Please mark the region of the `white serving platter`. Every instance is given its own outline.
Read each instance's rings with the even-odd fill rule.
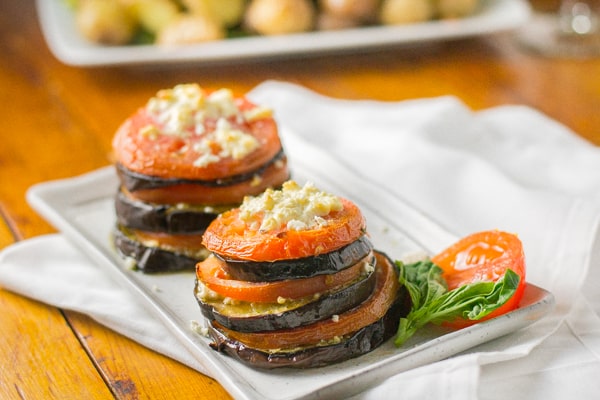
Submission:
[[[191,321],[204,322],[193,294],[194,276],[192,272],[154,275],[147,275],[127,268],[113,251],[110,236],[115,221],[113,199],[119,183],[113,168],[109,166],[77,177],[37,184],[28,190],[27,199],[33,208],[65,235],[107,273],[116,277],[126,289],[139,296],[140,300],[162,321],[190,352],[225,388],[236,399],[254,400],[344,398],[372,386],[397,373],[440,360],[530,325],[551,311],[554,305],[554,295],[541,288],[529,284],[520,308],[506,315],[457,331],[452,331],[437,327],[428,327],[419,332],[401,348],[396,348],[391,340],[369,354],[333,366],[306,370],[284,369],[273,371],[253,369],[209,348],[209,339],[199,335],[189,326]],[[319,187],[355,201],[363,210],[374,245],[394,259],[399,259],[415,252],[436,253],[457,239],[423,214],[396,196],[372,183],[351,166],[342,164],[327,153],[298,137],[281,130],[294,177],[298,182],[312,181]]]
[[[160,64],[192,62],[197,63],[219,62],[296,55],[337,51],[347,51],[393,45],[405,45],[431,42],[475,36],[516,29],[527,21],[531,13],[529,3],[524,0],[483,0],[480,9],[474,15],[454,20],[440,20],[395,26],[375,26],[333,31],[324,31],[276,36],[256,36],[226,39],[208,43],[171,47],[148,45],[107,46],[95,44],[85,40],[76,30],[73,13],[65,4],[64,0],[37,0],[37,9],[42,30],[51,51],[63,63],[76,66],[97,66],[135,64]]]

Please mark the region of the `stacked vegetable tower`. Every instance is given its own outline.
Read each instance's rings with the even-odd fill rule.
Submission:
[[[267,189],[263,194],[245,199],[241,206],[223,213],[209,225],[203,236],[203,243],[213,254],[197,265],[195,295],[204,316],[210,321],[209,332],[213,340],[213,347],[253,366],[264,368],[290,367],[301,368],[321,366],[349,359],[371,351],[395,334],[399,318],[408,311],[404,289],[400,287],[396,265],[383,253],[375,251],[366,233],[366,221],[358,207],[349,200],[324,192],[309,183],[302,186],[293,181],[286,181],[280,190]]]
[[[239,205],[246,195],[256,195],[271,187],[278,187],[289,178],[287,162],[271,110],[254,104],[243,97],[235,97],[229,89],[222,89],[209,92],[194,84],[184,84],[160,91],[121,125],[114,136],[113,145],[120,185],[115,202],[117,224],[114,235],[115,247],[120,254],[144,272],[193,269],[197,261],[205,258],[209,253],[201,243],[202,234],[208,225],[219,213]]]

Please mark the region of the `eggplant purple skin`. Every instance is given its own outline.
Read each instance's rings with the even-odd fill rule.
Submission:
[[[116,195],[114,204],[118,223],[129,228],[155,232],[162,232],[172,234],[200,234],[204,232],[209,224],[217,217],[218,213],[206,213],[191,209],[176,209],[171,205],[152,204],[133,199],[126,195],[122,190],[118,190]]]
[[[209,334],[213,341],[209,346],[217,351],[224,353],[253,368],[270,369],[283,368],[304,369],[321,367],[341,362],[361,356],[374,350],[396,334],[400,318],[405,317],[411,310],[411,301],[406,287],[402,286],[398,290],[396,298],[384,316],[377,321],[358,330],[349,338],[339,343],[325,346],[318,346],[306,348],[295,352],[270,353],[262,350],[249,348],[240,342],[229,338],[221,331],[209,323]],[[395,263],[384,253],[377,251],[375,252],[382,256],[397,270]]]
[[[123,258],[131,258],[136,260],[136,268],[145,273],[158,273],[162,272],[191,271],[195,270],[195,266],[200,260],[159,248],[155,247],[148,247],[126,236],[117,225],[113,231],[113,243],[118,254]]]
[[[355,332],[352,337],[337,344],[303,349],[299,351],[290,353],[269,353],[259,350],[246,347],[243,343],[228,338],[219,330],[209,324],[209,334],[213,341],[209,346],[215,350],[224,353],[252,367],[264,369],[286,368],[303,369],[321,367],[345,361],[371,352],[395,335],[398,328],[399,319],[407,314],[410,309],[410,302],[406,289],[402,287],[395,302],[381,319]]]
[[[143,174],[130,170],[117,161],[116,166],[116,170],[121,183],[128,191],[133,192],[140,190],[164,188],[175,185],[186,184],[190,184],[208,187],[219,187],[231,185],[251,180],[258,175],[262,175],[267,168],[278,161],[287,159],[285,153],[282,148],[273,158],[258,168],[249,172],[228,177],[211,180],[200,180],[176,178],[165,178]]]
[[[367,255],[374,249],[370,240],[365,234],[355,241],[337,250],[327,253],[309,257],[294,259],[280,260],[269,262],[259,262],[227,258],[214,252],[215,256],[226,262],[224,268],[233,279],[255,282],[270,282],[288,279],[298,279],[327,274],[335,273],[354,265]]]
[[[246,317],[229,317],[220,313],[208,304],[204,303],[197,298],[202,314],[210,321],[215,320],[226,328],[242,332],[248,332],[271,331],[281,329],[294,328],[319,321],[347,311],[357,306],[368,298],[374,289],[376,281],[375,273],[371,272],[368,276],[353,284],[336,292],[321,296],[319,299],[292,310],[281,313]],[[193,293],[197,294],[198,281]]]

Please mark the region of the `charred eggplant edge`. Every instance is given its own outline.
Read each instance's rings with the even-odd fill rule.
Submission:
[[[286,155],[282,148],[273,158],[255,170],[233,176],[211,180],[199,180],[179,178],[166,178],[148,175],[133,171],[127,168],[122,164],[118,162],[115,163],[117,174],[122,184],[128,191],[133,192],[139,190],[154,189],[183,184],[190,184],[208,187],[219,187],[231,185],[251,180],[258,175],[262,175],[266,169],[277,162],[286,160]]]
[[[135,262],[135,267],[145,273],[158,273],[162,272],[191,271],[195,271],[195,266],[200,259],[193,258],[183,254],[174,252],[157,247],[150,247],[143,244],[128,237],[117,225],[112,232],[112,238],[115,249],[119,255],[124,259],[133,259]]]
[[[122,190],[118,190],[114,202],[118,223],[129,228],[155,232],[161,232],[173,234],[186,233],[195,233],[199,234],[203,233],[208,225],[218,216],[218,212],[211,213],[205,212],[192,208],[185,208],[179,209],[172,205],[154,204],[133,199],[126,195]]]
[[[228,274],[235,279],[256,282],[270,282],[288,279],[298,279],[327,274],[335,273],[354,265],[373,250],[373,246],[367,235],[362,235],[355,241],[337,250],[328,253],[302,258],[263,262],[251,261],[229,258],[213,252],[215,256],[225,262],[225,269]]]
[[[264,351],[246,347],[243,343],[229,339],[220,331],[209,324],[209,334],[213,341],[210,345],[214,350],[224,353],[251,367],[265,369],[285,368],[302,369],[322,367],[338,363],[367,354],[375,349],[394,336],[397,331],[399,319],[407,314],[410,308],[410,302],[405,287],[401,287],[396,300],[383,317],[374,323],[360,329],[347,339],[339,343],[325,346],[319,346],[307,348],[294,352],[269,353]]]

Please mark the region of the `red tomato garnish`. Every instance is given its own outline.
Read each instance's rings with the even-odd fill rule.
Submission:
[[[300,346],[308,346],[337,337],[341,337],[354,332],[377,321],[383,317],[396,299],[399,287],[397,271],[395,267],[388,258],[376,252],[377,259],[376,276],[376,287],[373,295],[360,305],[344,313],[340,314],[336,320],[330,318],[308,325],[291,329],[284,329],[273,332],[246,333],[229,330],[213,321],[213,325],[219,329],[231,339],[239,341],[248,347],[256,349],[282,349]]]
[[[447,282],[449,290],[474,282],[491,281],[496,282],[504,275],[507,269],[511,269],[520,276],[519,286],[511,299],[502,306],[481,320],[490,319],[516,309],[524,293],[526,272],[524,251],[520,240],[516,235],[496,230],[475,233],[464,238],[432,258],[432,262],[441,267],[444,271],[443,276]],[[458,317],[455,321],[444,324],[452,327],[459,328],[471,325],[477,322],[466,320]]]
[[[360,262],[353,266],[331,275],[320,275],[308,278],[286,280],[271,282],[251,282],[232,279],[224,268],[224,262],[213,256],[211,256],[196,265],[197,278],[210,289],[223,296],[238,300],[250,302],[264,302],[275,303],[280,298],[296,300],[343,286],[357,279],[363,271],[364,263]]]
[[[287,259],[302,258],[327,253],[338,249],[354,241],[364,234],[366,222],[359,208],[353,202],[342,198],[343,210],[335,211],[324,217],[328,222],[325,226],[313,229],[299,230],[289,230],[283,227],[265,232],[250,228],[246,223],[239,218],[240,208],[233,209],[222,214],[209,225],[203,236],[203,243],[208,250],[228,258],[257,261],[273,261]]]

